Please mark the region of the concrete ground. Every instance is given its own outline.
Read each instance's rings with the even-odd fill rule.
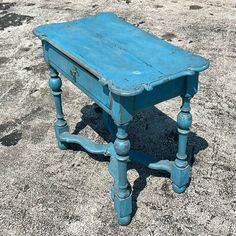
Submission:
[[[86,0],[80,1],[10,0],[6,3],[0,0],[0,181],[0,236],[12,235],[16,236],[29,235],[41,236],[54,235],[178,235],[236,235],[236,194],[235,190],[236,146],[236,6],[235,0],[145,0],[102,0],[98,1]],[[139,27],[175,44],[210,59],[211,67],[201,75],[199,92],[192,102],[193,123],[189,141],[188,154],[195,159],[190,186],[184,194],[178,195],[172,191],[169,179],[155,172],[130,163],[128,177],[133,189],[133,198],[134,216],[130,226],[122,227],[117,224],[114,215],[110,192],[112,181],[107,169],[108,159],[90,155],[78,148],[74,150],[62,151],[57,148],[53,128],[54,113],[53,102],[47,85],[48,71],[43,60],[40,41],[32,35],[32,29],[38,25],[53,22],[60,22],[79,18],[105,11],[112,11]],[[177,146],[176,119],[181,100],[177,98],[148,109],[144,112],[138,113],[131,125],[129,131],[133,147],[158,157],[174,158]],[[63,90],[64,111],[72,131],[79,132],[98,142],[103,142],[109,139],[109,135],[102,127],[99,110],[95,108],[92,101],[64,79]]]

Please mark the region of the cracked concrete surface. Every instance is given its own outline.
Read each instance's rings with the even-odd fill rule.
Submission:
[[[232,0],[186,0],[182,1],[158,0],[125,0],[98,1],[86,0],[82,1],[11,0],[0,2],[0,186],[0,236],[44,235],[63,235],[67,236],[82,235],[236,235],[236,194],[235,190],[236,124],[236,2]],[[134,216],[130,226],[122,227],[116,223],[110,193],[112,181],[107,169],[108,159],[97,156],[89,155],[78,147],[73,150],[62,151],[57,148],[53,129],[54,111],[53,102],[47,85],[48,71],[43,59],[40,41],[32,35],[32,29],[41,24],[71,20],[104,11],[112,11],[137,26],[177,45],[208,58],[211,66],[207,71],[201,74],[199,92],[192,101],[193,124],[187,154],[195,160],[193,165],[191,183],[185,194],[178,195],[172,191],[169,179],[157,172],[148,170],[138,165],[130,163],[128,177],[133,189]],[[177,98],[149,108],[144,112],[138,113],[128,129],[133,147],[158,157],[174,159],[177,148],[176,119],[181,99]],[[100,143],[107,141],[110,137],[103,127],[101,121],[101,115],[91,100],[64,79],[63,92],[64,112],[72,131],[79,132]]]

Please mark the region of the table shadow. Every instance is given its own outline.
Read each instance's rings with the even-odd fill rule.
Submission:
[[[130,124],[128,130],[129,138],[131,142],[131,149],[139,150],[156,158],[159,160],[162,159],[174,160],[176,156],[178,144],[178,140],[177,125],[176,121],[169,117],[154,106],[153,106],[135,114],[133,121]],[[88,125],[107,142],[112,141],[112,135],[104,128],[102,120],[102,109],[95,104],[84,106],[81,110],[82,116],[81,121],[77,123],[73,134],[77,134]],[[169,173],[161,172],[149,169],[139,164],[132,162],[128,162],[128,170],[135,169],[139,176],[134,182],[132,195],[133,207],[133,211],[132,215],[135,215],[137,208],[137,200],[140,193],[145,187],[147,184],[147,179],[150,175],[158,177],[170,178]],[[202,150],[206,149],[208,146],[208,142],[203,138],[199,136],[194,132],[190,132],[188,138],[187,154],[190,165],[193,165],[197,153]],[[102,155],[96,155],[87,152],[94,160],[109,162],[109,158]],[[76,144],[70,144],[72,150],[82,150],[86,152],[82,147]]]

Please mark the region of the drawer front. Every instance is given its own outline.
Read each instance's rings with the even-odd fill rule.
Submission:
[[[107,87],[108,86],[102,86],[99,82],[97,78],[89,72],[87,71],[60,51],[51,45],[49,44],[46,51],[49,64],[62,74],[69,80],[79,88],[88,96],[92,99],[105,110],[110,114],[110,110],[108,106],[109,96],[109,91]]]

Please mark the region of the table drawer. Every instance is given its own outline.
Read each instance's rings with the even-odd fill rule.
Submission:
[[[87,95],[91,98],[99,105],[108,112],[110,110],[108,106],[109,91],[107,87],[108,86],[103,86],[99,83],[98,78],[97,78],[88,71],[83,68],[67,56],[51,45],[50,44],[46,47],[47,59],[48,63],[67,78],[68,79],[79,88]]]

